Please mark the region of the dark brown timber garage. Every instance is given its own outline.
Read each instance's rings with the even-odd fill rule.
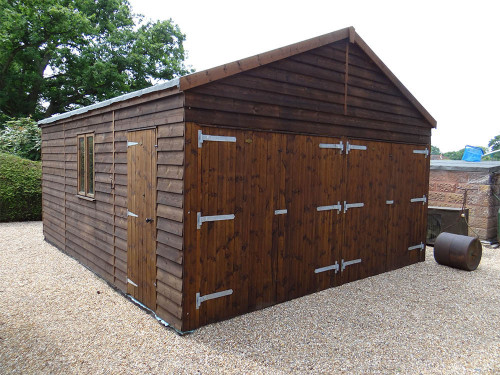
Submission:
[[[44,235],[46,239],[84,264],[110,283],[142,303],[178,330],[184,331],[341,284],[384,272],[424,260],[431,128],[437,123],[355,32],[351,27],[332,33],[198,73],[41,121],[42,133]]]

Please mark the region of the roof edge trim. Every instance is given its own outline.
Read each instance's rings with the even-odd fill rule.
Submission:
[[[179,78],[176,78],[160,84],[159,84],[143,89],[135,91],[125,94],[100,102],[87,106],[74,110],[61,114],[54,115],[48,118],[38,121],[38,126],[43,125],[51,123],[67,118],[80,114],[82,114],[90,111],[108,106],[114,103],[125,101],[133,98],[142,96],[151,93],[163,90],[177,86],[179,88]]]
[[[180,89],[183,91],[242,72],[283,59],[298,54],[332,43],[349,38],[352,33],[355,33],[354,27],[349,27],[303,41],[279,48],[260,54],[249,57],[185,76],[180,78]]]

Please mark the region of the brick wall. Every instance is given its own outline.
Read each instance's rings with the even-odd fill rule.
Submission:
[[[495,240],[497,237],[497,214],[500,206],[500,202],[493,194],[500,196],[500,175],[487,168],[483,170],[454,170],[436,169],[435,162],[431,161],[430,181],[429,190],[429,206],[453,207],[461,208],[465,201],[465,207],[469,209],[469,224],[473,231],[469,227],[469,235],[474,236],[475,231],[482,240]]]

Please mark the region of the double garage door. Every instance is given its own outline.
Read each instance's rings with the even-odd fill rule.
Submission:
[[[198,204],[196,236],[199,250],[196,302],[200,325],[261,308],[344,283],[367,277],[423,260],[424,254],[428,165],[426,146],[378,142],[341,138],[322,137],[201,127],[195,127],[192,132],[198,140]]]

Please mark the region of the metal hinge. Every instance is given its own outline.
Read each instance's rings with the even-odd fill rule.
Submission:
[[[317,211],[323,211],[334,210],[338,210],[337,213],[338,214],[341,212],[342,208],[341,202],[339,200],[338,203],[336,205],[322,206],[317,207]]]
[[[341,262],[341,272],[345,270],[346,267],[354,264],[361,263],[361,259],[357,259],[348,261],[344,261],[344,259],[342,259]]]
[[[199,292],[197,293],[196,294],[196,309],[200,309],[199,308],[202,302],[213,299],[218,298],[225,296],[231,295],[233,292],[232,288],[227,290],[223,291],[201,296]]]
[[[227,142],[236,142],[236,137],[228,136],[220,136],[206,135],[202,134],[202,130],[198,130],[198,147],[201,148],[204,141],[208,141]]]
[[[323,143],[319,144],[319,148],[326,149],[340,149],[340,154],[342,154],[344,147],[342,140],[340,143],[336,144],[327,144]]]
[[[355,208],[364,207],[364,203],[350,203],[350,204],[345,201],[344,202],[344,213],[346,213],[349,208]]]
[[[228,220],[232,220],[236,217],[235,216],[234,214],[223,215],[205,216],[201,216],[201,212],[197,212],[197,229],[201,228],[202,223],[206,222],[217,221]]]
[[[413,250],[420,249],[421,251],[425,249],[425,246],[422,241],[421,243],[417,245],[411,246],[408,248],[409,251]]]
[[[134,287],[138,287],[138,285],[128,278],[127,279],[127,283],[128,283],[134,286]]]
[[[336,274],[339,270],[339,265],[337,261],[335,261],[335,264],[328,266],[320,268],[315,269],[314,273],[319,273],[332,270],[336,270],[335,271]]]
[[[134,146],[139,144],[140,143],[136,142],[127,141],[127,147],[129,147]]]
[[[427,199],[426,195],[422,195],[424,196],[420,198],[414,198],[410,199],[410,202],[413,203],[418,202],[422,202],[424,205],[427,201]]]
[[[346,144],[346,154],[349,154],[349,151],[352,150],[367,150],[367,146],[359,145],[353,145],[348,142],[350,141],[347,141]]]
[[[280,210],[276,210],[275,209],[274,214],[277,215],[287,214],[287,209],[281,209]]]
[[[138,215],[133,213],[128,210],[127,211],[127,216],[136,217],[138,217]]]
[[[424,154],[426,158],[428,157],[429,153],[429,151],[427,147],[425,150],[413,150],[413,153],[416,154]]]

